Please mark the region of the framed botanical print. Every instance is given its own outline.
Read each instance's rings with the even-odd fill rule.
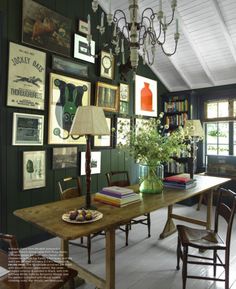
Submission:
[[[26,108],[42,110],[44,109],[45,93],[45,80],[46,58],[46,53],[24,46],[11,42],[10,41],[9,48],[9,59],[8,80],[8,84],[7,105],[10,106]]]
[[[84,20],[79,20],[78,25],[78,32],[83,34],[88,35],[88,22],[82,21]]]
[[[26,151],[24,152],[23,153],[23,190],[34,189],[44,187],[46,186],[46,177],[45,170],[46,172],[45,165],[46,167],[45,154],[46,156],[45,151]]]
[[[22,35],[22,42],[26,43],[30,45],[34,46],[60,54],[70,56],[71,40],[71,34],[72,20],[61,15],[38,3],[31,0],[23,0]]]
[[[52,167],[53,169],[70,168],[76,168],[77,166],[78,148],[76,147],[60,147],[56,148],[53,148],[53,158]]]
[[[91,174],[100,174],[101,172],[101,152],[91,152]],[[86,157],[85,159],[86,154],[85,152],[81,152],[81,175],[86,175],[85,162],[86,164]]]
[[[103,107],[104,111],[106,111],[117,112],[118,110],[119,105],[119,101],[118,86],[112,85],[105,83],[101,82],[97,82],[96,87],[96,106]]]
[[[129,84],[125,83],[120,83],[119,91],[120,95],[120,101],[129,102]]]
[[[104,135],[98,136],[94,136],[94,141],[93,146],[96,147],[112,147],[112,118],[110,117],[106,117],[107,124],[110,131],[110,135]]]
[[[121,145],[125,145],[127,142],[127,136],[130,132],[131,128],[131,119],[129,118],[118,117],[117,120],[117,129],[116,140],[116,144],[117,146]]]
[[[142,129],[144,126],[144,124],[148,124],[150,121],[150,119],[146,118],[135,118],[135,133],[138,134],[140,129]]]
[[[112,79],[114,78],[114,57],[111,52],[101,51],[100,68],[100,76],[105,78]]]
[[[70,135],[70,130],[74,116],[79,105],[80,106],[86,106],[90,104],[91,83],[86,81],[65,76],[53,73],[50,73],[49,110],[49,123],[48,140],[49,144],[86,144],[85,137]]]
[[[80,36],[82,35],[75,34],[74,37],[74,58],[80,59],[88,62],[95,63],[95,43],[92,39],[91,42],[91,46],[89,50],[89,44],[86,37]]]
[[[120,101],[120,109],[119,110],[120,114],[123,114],[128,115],[129,113],[129,102],[124,101]]]
[[[14,113],[13,116],[13,124],[12,143],[13,145],[24,146],[30,145],[31,146],[36,146],[43,145],[44,125],[44,116],[42,115],[27,114],[19,113]]]
[[[135,114],[138,115],[157,117],[157,81],[150,79],[137,75],[135,77]]]
[[[84,63],[80,63],[70,60],[72,59],[61,57],[62,56],[53,55],[52,58],[52,69],[60,71],[66,73],[75,75],[77,77],[79,76],[84,77],[88,77],[88,65]]]

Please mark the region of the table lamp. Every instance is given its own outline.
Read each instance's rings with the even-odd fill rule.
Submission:
[[[194,170],[194,160],[196,159],[196,155],[195,153],[197,148],[196,147],[196,143],[200,141],[204,136],[204,132],[201,123],[199,119],[193,119],[191,120],[186,120],[184,128],[185,133],[188,138],[189,138],[191,147],[190,156],[189,160],[188,161],[188,168],[191,180],[192,178],[193,180]]]
[[[101,107],[91,106],[78,106],[70,131],[71,135],[81,136],[85,136],[86,140],[86,155],[85,159],[86,159],[85,163],[86,181],[86,200],[85,209],[92,209],[91,202],[90,188],[91,180],[91,137],[97,135],[97,136],[106,135],[110,135],[110,133],[106,120],[103,109]]]

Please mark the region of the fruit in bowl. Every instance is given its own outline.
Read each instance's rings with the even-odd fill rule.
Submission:
[[[72,220],[81,221],[79,222],[91,220],[93,219],[93,215],[91,210],[79,209],[80,210],[75,209],[75,210],[69,212],[69,219]]]

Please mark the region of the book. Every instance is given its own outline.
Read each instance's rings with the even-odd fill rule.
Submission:
[[[188,189],[192,188],[196,186],[196,182],[188,183],[184,184],[172,182],[163,182],[164,187],[171,188]]]
[[[109,187],[105,187],[101,190],[104,191],[106,191],[117,194],[124,195],[132,193],[133,193],[135,192],[131,189],[130,189],[123,187],[115,186],[111,186]]]
[[[122,198],[126,198],[137,194],[133,192],[131,193],[123,194],[111,192],[110,191],[106,191],[103,190],[99,192],[105,195],[112,196],[110,197]]]
[[[131,196],[124,198],[120,198],[114,197],[107,195],[105,195],[101,193],[96,193],[95,196],[96,199],[99,199],[111,201],[118,204],[123,204],[137,200],[141,199],[140,198],[139,194],[135,194]]]
[[[98,201],[98,202],[110,205],[117,207],[122,207],[130,205],[136,203],[141,202],[141,199],[139,199],[132,201],[122,204],[117,203],[112,201],[113,200],[109,200],[101,199],[100,197],[96,197],[95,195],[94,200],[94,201]]]
[[[193,183],[195,180],[188,178],[190,177],[186,177],[175,175],[173,176],[165,177],[163,181],[166,182],[173,182],[183,184],[189,183]]]

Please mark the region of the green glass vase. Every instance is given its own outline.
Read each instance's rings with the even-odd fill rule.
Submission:
[[[163,183],[162,181],[164,168],[163,170],[163,165],[160,164],[156,166],[142,165],[139,166],[140,181],[140,185],[139,190],[141,193],[148,194],[161,194],[163,190]]]

